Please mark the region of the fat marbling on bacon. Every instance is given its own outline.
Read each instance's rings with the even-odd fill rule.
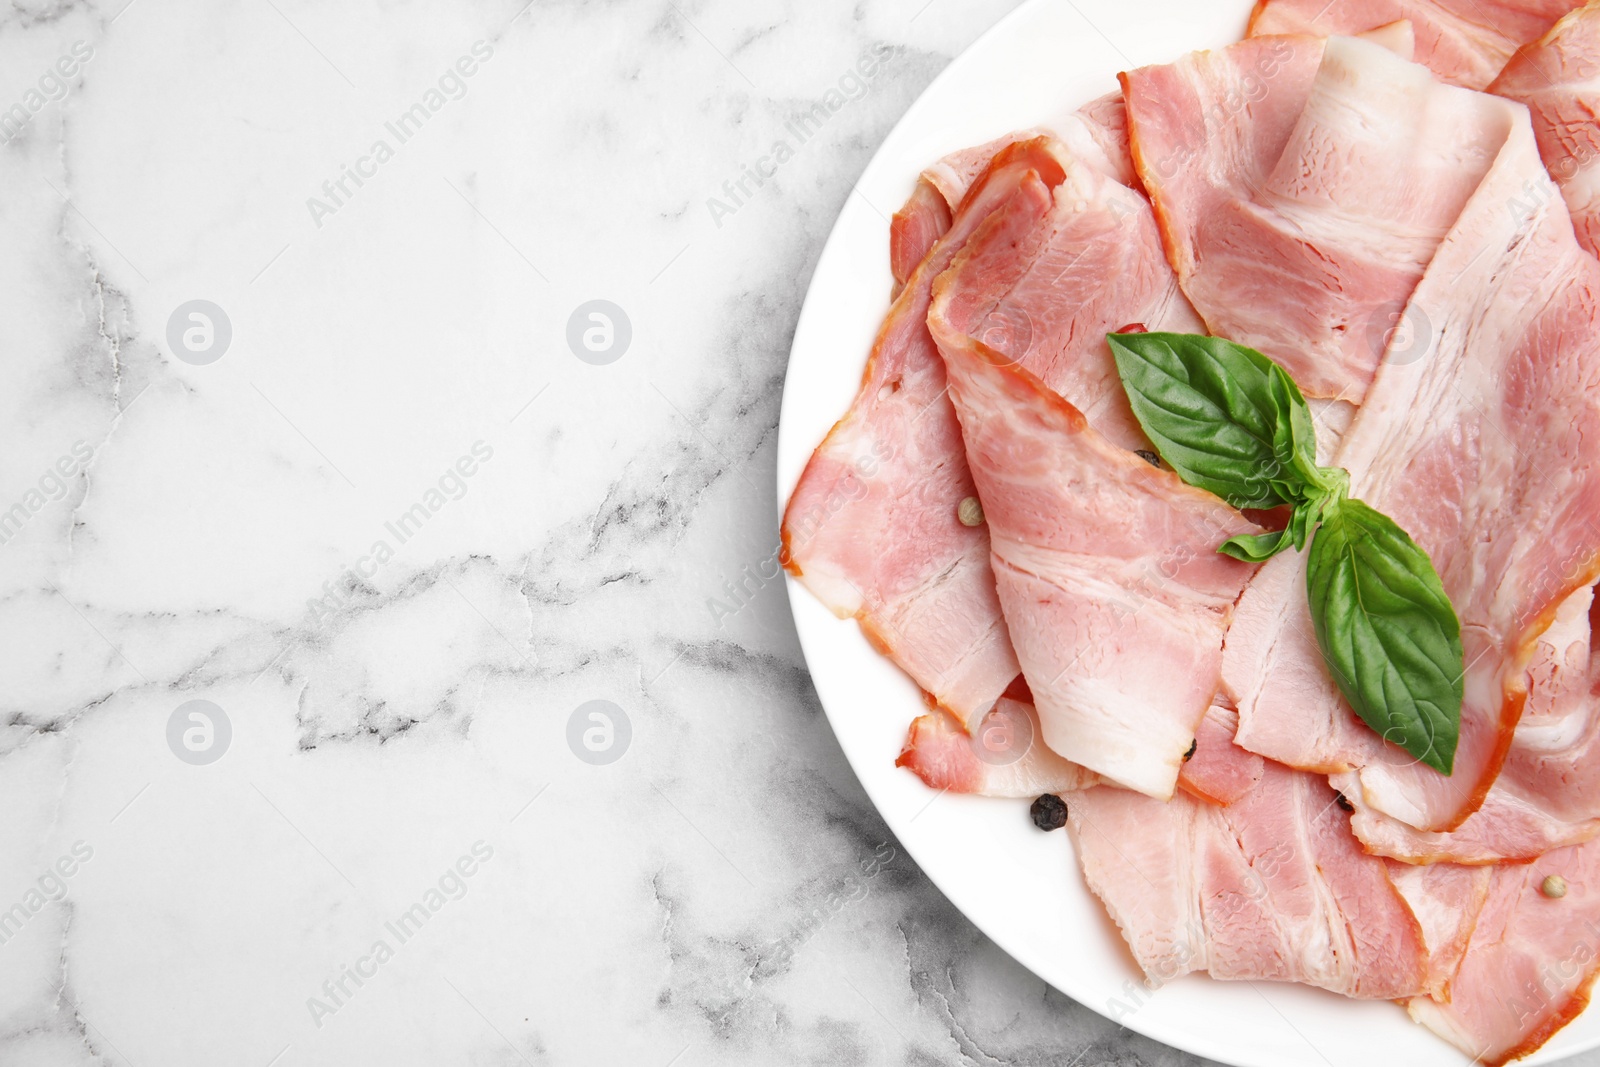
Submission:
[[[1102,900],[1148,978],[1161,983],[1198,970],[1220,980],[1293,980],[1359,998],[1394,999],[1422,995],[1437,988],[1421,926],[1391,879],[1387,861],[1364,854],[1353,839],[1335,793],[1321,778],[1266,761],[1260,781],[1233,803],[1222,807],[1179,794],[1167,803],[1106,785],[1066,796],[1070,827],[1088,887]]]
[[[841,617],[856,617],[866,635],[923,689],[970,727],[977,724],[1019,672],[997,601],[989,565],[987,530],[962,524],[956,517],[961,501],[975,494],[961,447],[960,430],[946,393],[945,371],[925,322],[933,281],[987,217],[1021,187],[1047,187],[1062,180],[1063,170],[1046,139],[1008,145],[967,195],[949,231],[939,239],[896,298],[877,337],[856,400],[811,457],[789,501],[781,528],[787,567],[815,596]]]
[[[1543,38],[1521,47],[1490,87],[1490,91],[1524,103],[1529,108],[1541,156],[1567,202],[1579,242],[1592,253],[1600,253],[1600,3],[1590,3],[1563,17]]]
[[[909,199],[893,217],[890,233],[890,259],[897,292],[940,237],[947,231],[954,214],[973,182],[982,174],[996,154],[1010,144],[1039,137],[1050,137],[1060,142],[1072,158],[1128,186],[1134,182],[1127,141],[1125,109],[1120,91],[1100,97],[1049,126],[1014,132],[980,145],[951,152],[922,172]]]
[[[1066,153],[1063,178],[1053,189],[1025,188],[987,219],[936,283],[928,315],[928,327],[942,353],[978,341],[1024,369],[1082,411],[1094,427],[1116,445],[1131,451],[1150,447],[1132,412],[1105,335],[1132,322],[1153,330],[1192,331],[1200,325],[1163,257],[1149,202],[1139,194]]]
[[[983,503],[1000,601],[1039,714],[1044,742],[1058,754],[1132,788],[1167,797],[1216,688],[1221,639],[1229,608],[1251,568],[1211,551],[1219,539],[1260,529],[1232,509],[1133,454],[1147,443],[1130,411],[1104,335],[1135,318],[1156,328],[1192,328],[1193,318],[1163,258],[1147,201],[1104,174],[1073,159],[1054,190],[1021,190],[983,225],[937,282],[927,324],[943,356],[979,498]],[[1184,669],[1153,670],[1162,657]]]
[[[1411,1016],[1487,1067],[1496,1067],[1534,1052],[1587,1006],[1600,961],[1600,840],[1551,852],[1531,863],[1491,867],[1463,908],[1470,908],[1470,932],[1449,977],[1447,993],[1416,997],[1407,1003]],[[1544,890],[1545,880],[1553,875],[1563,880],[1563,893],[1558,898]]]
[[[988,530],[963,526],[956,518],[961,500],[976,495],[928,321],[933,281],[959,256],[972,267],[951,272],[944,291],[1002,350],[1096,413],[1116,439],[1133,449],[1143,444],[1115,377],[1104,334],[1132,321],[1179,331],[1199,326],[1161,252],[1148,201],[1116,180],[1116,109],[1099,100],[1063,126],[1076,128],[1070,143],[1047,137],[1007,142],[964,196],[953,222],[908,279],[881,330],[856,402],[812,457],[786,510],[784,532],[790,570],[836,613],[859,618],[864,631],[926,691],[972,729],[1018,672],[988,564]],[[1015,237],[1020,244],[996,264],[995,242]]]

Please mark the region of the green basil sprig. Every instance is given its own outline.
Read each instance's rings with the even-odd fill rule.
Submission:
[[[1319,648],[1351,704],[1374,730],[1442,773],[1450,774],[1458,737],[1463,691],[1463,657],[1458,620],[1429,557],[1389,518],[1355,499],[1346,499],[1328,513],[1313,540],[1308,561],[1308,599]]]
[[[1108,334],[1108,339],[1135,416],[1163,459],[1186,483],[1211,491],[1236,508],[1291,508],[1284,530],[1227,539],[1217,551],[1251,563],[1311,542],[1307,573],[1308,598],[1319,649],[1336,683],[1361,719],[1382,737],[1443,774],[1451,774],[1459,733],[1464,671],[1459,622],[1429,557],[1391,520],[1348,494],[1348,472],[1316,465],[1315,430],[1303,395],[1284,369],[1258,351],[1216,337],[1163,333]]]

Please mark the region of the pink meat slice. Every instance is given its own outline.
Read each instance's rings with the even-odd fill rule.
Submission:
[[[937,283],[928,325],[944,355],[984,351],[1026,375],[1038,402],[1052,408],[1065,396],[1073,418],[1093,427],[1097,450],[1113,456],[1116,466],[1146,480],[1155,473],[1127,450],[1148,446],[1129,409],[1104,334],[1136,321],[1153,329],[1194,330],[1200,327],[1164,258],[1149,202],[1098,168],[1083,164],[1070,155],[1062,180],[1049,190],[1037,185],[1021,190],[985,221]],[[1131,768],[1103,753],[1087,759],[1095,739],[1081,737],[1073,748],[1064,748],[1063,724],[1079,714],[1063,706],[1073,692],[1095,687],[1089,675],[1078,675],[1035,697],[1043,724],[1043,738],[1056,752],[1103,774],[1116,765],[1131,785]],[[1204,681],[1190,679],[1184,685],[1195,689],[1159,743],[1171,752],[1144,746],[1145,786],[1167,795],[1213,690],[1199,692]],[[1082,603],[1102,605],[1108,592],[1117,595],[1117,607],[1142,597],[1151,575],[1138,573],[1125,560],[1124,573],[1110,581],[1140,581],[1142,586],[1113,590],[1106,577]],[[1029,631],[1027,641],[1044,655],[1023,672],[1032,684],[1054,683],[1066,660],[1044,673],[1046,660],[1063,654],[1051,637]],[[1002,590],[1017,590],[1016,559],[1008,557],[997,582]],[[1078,639],[1091,643],[1108,618],[1087,619]],[[1114,671],[1115,664],[1096,653],[1083,666]],[[1255,529],[1230,509],[1222,508],[1233,527]],[[1212,527],[1205,554],[1229,534]],[[1071,590],[1057,604],[1058,612],[1072,613]],[[1247,574],[1247,569],[1225,560],[1222,570]],[[1157,628],[1164,615],[1152,613],[1147,624]],[[1235,583],[1225,590],[1228,602],[1238,593]],[[1220,633],[1207,638],[1214,654]],[[952,382],[952,398],[963,395]],[[1082,505],[1066,488],[1067,500]]]
[[[1010,144],[1046,135],[1060,142],[1073,159],[1127,185],[1135,181],[1127,143],[1126,113],[1120,90],[1095,99],[1049,127],[1017,131],[983,144],[951,153],[923,171],[908,201],[894,216],[891,227],[891,264],[897,292],[946,229],[972,183],[981,175],[995,155]]]
[[[1532,1053],[1581,1012],[1588,1002],[1600,960],[1600,840],[1552,852],[1528,865],[1503,865],[1490,869],[1486,897],[1478,908],[1468,943],[1448,989],[1448,996],[1418,997],[1407,1004],[1411,1015],[1480,1063],[1494,1067]],[[1553,874],[1565,879],[1566,894],[1556,899],[1540,891],[1544,880]]]
[[[890,259],[894,282],[892,297],[898,298],[911,275],[949,228],[953,220],[953,210],[936,187],[924,179],[919,179],[906,203],[893,215],[890,228]]]
[[[1427,952],[1430,995],[1444,1002],[1449,1000],[1451,985],[1467,950],[1479,914],[1486,899],[1492,877],[1492,868],[1485,866],[1465,866],[1449,863],[1415,866],[1391,863],[1389,869],[1391,880],[1419,922]]]
[[[1263,777],[1265,762],[1261,756],[1244,750],[1233,742],[1238,720],[1236,711],[1212,704],[1196,731],[1193,754],[1186,759],[1180,771],[1179,785],[1192,796],[1218,804],[1230,804],[1249,793]]]
[[[1415,38],[1415,59],[1448,83],[1478,90],[1488,85],[1518,47],[1537,38],[1582,0],[1331,0],[1258,0],[1249,25],[1249,35],[1300,34],[1320,36],[1351,35],[1403,19],[1410,22]]]
[[[1349,796],[1356,808],[1352,821],[1355,834],[1369,852],[1410,864],[1458,864],[1479,865],[1529,861],[1555,848],[1592,839],[1600,832],[1600,826],[1593,817],[1569,821],[1554,815],[1543,807],[1542,799],[1498,784],[1486,794],[1483,804],[1454,831],[1437,833],[1420,831],[1371,807],[1361,797],[1359,775],[1352,772],[1329,777],[1331,783]]]
[[[1034,797],[1092,787],[1100,781],[1097,775],[1053,753],[1039,738],[1038,718],[1032,704],[1003,696],[971,735],[946,713],[936,710],[913,721],[897,765],[913,771],[932,789],[994,797]]]
[[[1600,263],[1577,246],[1564,205],[1541,166],[1525,109],[1506,103],[1510,134],[1494,165],[1419,284],[1406,315],[1429,326],[1426,350],[1386,360],[1336,458],[1351,473],[1353,494],[1390,516],[1428,552],[1460,617],[1467,669],[1461,728],[1453,777],[1439,775],[1360,727],[1325,672],[1309,635],[1301,557],[1285,555],[1268,562],[1241,601],[1224,668],[1224,685],[1240,710],[1239,744],[1296,767],[1357,773],[1361,803],[1415,828],[1435,832],[1456,830],[1480,809],[1505,760],[1528,695],[1527,665],[1562,604],[1600,574],[1600,280]],[[1559,812],[1565,782],[1547,780],[1528,783],[1542,809]]]
[[[1307,395],[1360,403],[1407,298],[1506,138],[1506,110],[1481,94],[1438,83],[1427,70],[1370,41],[1271,35],[1123,75],[1134,157],[1160,219],[1168,251],[1184,290],[1213,333],[1257,348],[1284,365]]]
[[[1294,980],[1358,998],[1391,999],[1418,995],[1432,988],[1423,930],[1390,879],[1387,861],[1363,854],[1350,832],[1347,818],[1324,780],[1268,762],[1257,786],[1230,805],[1218,806],[1181,794],[1166,803],[1136,793],[1103,786],[1067,796],[1069,823],[1086,881],[1121,930],[1137,963],[1153,981],[1164,982],[1190,972],[1206,972],[1218,980]]]
[[[959,427],[946,392],[945,372],[926,323],[933,281],[986,218],[1021,189],[1044,190],[1064,176],[1052,143],[1041,139],[1014,144],[1001,152],[967,196],[950,229],[918,267],[891,308],[877,338],[856,400],[813,454],[787,506],[781,531],[787,568],[839,617],[856,617],[867,637],[940,704],[971,726],[990,709],[1019,671],[995,593],[986,528],[965,526],[956,518],[961,501],[976,494],[964,459]]]
[[[1004,147],[965,199],[950,230],[921,263],[889,312],[856,402],[814,455],[788,507],[784,527],[790,569],[835,613],[858,618],[866,634],[942,705],[973,727],[1018,672],[989,569],[986,528],[962,526],[956,516],[961,500],[975,495],[928,324],[931,282],[971,243],[975,269],[957,271],[945,290],[975,317],[968,325],[1032,324],[1005,339],[1008,351],[1111,421],[1120,420],[1122,442],[1141,443],[1112,367],[1103,334],[1137,320],[1154,329],[1193,329],[1199,326],[1163,257],[1148,201],[1049,138]],[[1014,236],[1020,244],[1008,252],[1003,243]]]
[[[1053,751],[1123,786],[1160,798],[1171,797],[1183,760],[1217,685],[1223,634],[1233,602],[1253,568],[1214,551],[1222,539],[1260,529],[1214,496],[1187,486],[1171,472],[1157,469],[1093,429],[1080,411],[1006,356],[968,336],[938,331],[972,472],[989,529],[994,575],[1022,668],[1038,709],[1044,741]]]
[[[1528,105],[1542,158],[1566,200],[1579,242],[1590,252],[1600,254],[1600,3],[1590,3],[1561,18],[1544,37],[1519,49],[1491,86],[1489,90]]]
[[[1529,696],[1496,787],[1515,788],[1522,796],[1535,797],[1552,818],[1587,826],[1594,837],[1596,819],[1600,817],[1600,691],[1600,668],[1591,639],[1595,606],[1594,589],[1584,586],[1559,606],[1554,622],[1538,639],[1528,671]]]
[[[1133,322],[1152,330],[1192,332],[1202,328],[1165,259],[1149,202],[1143,196],[1072,156],[1059,183],[1047,192],[1038,186],[1023,191],[985,221],[937,283],[927,322],[938,346],[964,348],[976,340],[1024,368],[1078,408],[1112,442],[1131,451],[1150,447],[1130,408],[1105,336]]]

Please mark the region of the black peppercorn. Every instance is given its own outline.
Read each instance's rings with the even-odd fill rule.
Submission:
[[[1186,763],[1192,759],[1196,752],[1198,743],[1197,738],[1191,743],[1190,749],[1188,749],[1183,758],[1184,762]]]
[[[1341,791],[1336,794],[1336,803],[1342,810],[1348,813],[1352,813],[1356,810],[1353,804]]]
[[[1051,831],[1063,827],[1067,820],[1067,805],[1058,795],[1046,794],[1038,797],[1030,806],[1030,814],[1035,826],[1044,831]]]
[[[1151,450],[1139,449],[1134,452],[1152,466],[1159,468],[1161,464],[1160,456]]]

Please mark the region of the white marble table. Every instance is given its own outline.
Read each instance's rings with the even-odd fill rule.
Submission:
[[[113,0],[106,5],[16,1],[0,19],[0,381],[0,812],[0,1065],[304,1065],[1195,1064],[1050,991],[976,933],[898,850],[845,764],[813,695],[779,582],[759,579],[775,552],[773,442],[790,335],[815,258],[854,178],[895,119],[938,70],[1014,0],[500,2],[312,4],[291,0]],[[797,115],[842,84],[845,101],[758,184],[747,178]],[[882,62],[859,90],[843,78],[874,49]]]

